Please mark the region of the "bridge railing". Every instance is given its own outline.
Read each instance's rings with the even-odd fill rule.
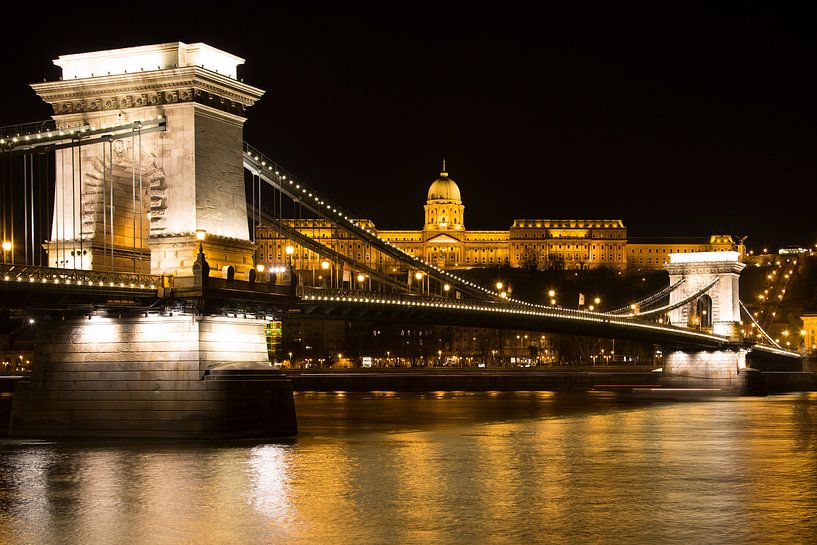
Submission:
[[[12,264],[2,264],[0,268],[0,278],[5,282],[18,282],[78,285],[155,290],[162,285],[162,277],[158,276],[135,273],[97,271],[77,269],[68,269]]]

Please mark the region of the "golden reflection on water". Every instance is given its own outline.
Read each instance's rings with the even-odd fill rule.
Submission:
[[[49,443],[6,440],[0,444],[0,543],[333,543],[646,543],[817,543],[817,395],[716,400],[678,403],[633,401],[605,394],[579,395],[525,392],[399,394],[395,393],[345,394],[299,394],[296,400],[302,433],[295,441],[276,443]]]

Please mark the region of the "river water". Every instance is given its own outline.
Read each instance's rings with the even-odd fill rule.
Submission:
[[[755,398],[730,398],[680,402],[620,398],[611,394],[511,393],[439,393],[431,394],[297,394],[296,399],[301,434],[296,440],[277,442],[246,441],[214,443],[0,441],[0,543],[167,544],[285,543],[290,544],[572,543],[682,544],[817,543],[817,393]]]

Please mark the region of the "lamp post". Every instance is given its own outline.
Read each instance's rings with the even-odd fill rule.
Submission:
[[[10,251],[12,247],[12,243],[11,242],[6,240],[2,242],[3,256],[3,263],[6,264],[7,258],[6,254]]]
[[[328,270],[329,272],[330,264],[327,260],[323,260],[321,263],[321,268],[324,272],[326,275]],[[327,274],[329,274],[329,287],[333,287],[332,282],[332,276],[331,271]]]
[[[361,273],[359,274],[358,274],[356,278],[360,289],[362,290],[364,286],[365,276]]]
[[[419,281],[420,282],[421,292],[421,296],[424,292],[423,279],[424,275],[422,271],[417,271],[415,274],[415,279]]]
[[[295,250],[294,246],[291,245],[291,244],[287,244],[285,248],[285,252],[287,256],[288,262],[289,265],[292,266],[292,256]]]
[[[447,297],[448,297],[451,287],[450,284],[446,283],[443,286],[444,295]]]

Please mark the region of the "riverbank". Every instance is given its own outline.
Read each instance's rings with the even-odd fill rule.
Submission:
[[[659,374],[646,367],[612,368],[507,368],[485,369],[463,368],[397,368],[347,369],[307,369],[285,370],[286,375],[292,382],[294,391],[385,391],[408,392],[437,391],[520,391],[533,390],[566,391],[584,391],[601,387],[658,387]]]
[[[596,389],[621,390],[644,388],[660,388],[666,385],[661,373],[649,367],[592,367],[552,368],[539,367],[535,368],[497,368],[493,369],[455,368],[404,368],[304,369],[284,370],[296,392],[316,391],[321,392],[343,391],[350,392],[381,391],[409,392],[450,391],[587,391]],[[817,375],[810,372],[766,372],[754,371],[749,384],[751,393],[759,394],[817,390]]]

